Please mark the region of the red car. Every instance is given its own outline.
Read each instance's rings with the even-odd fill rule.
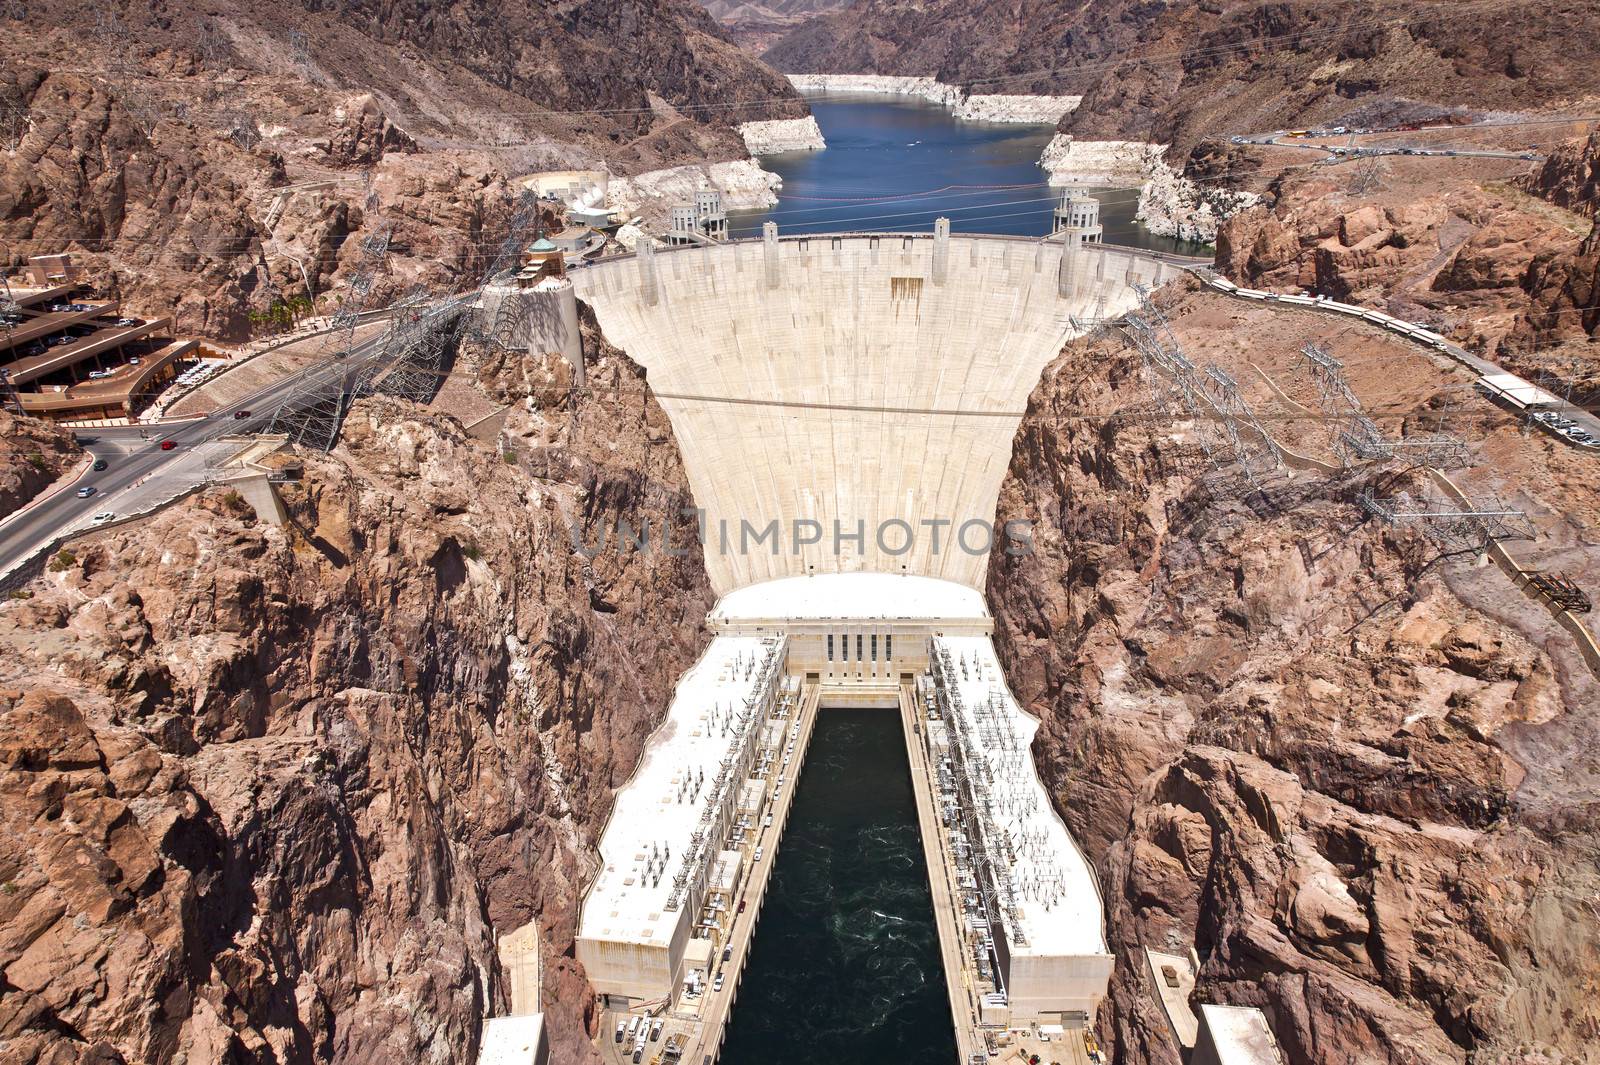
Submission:
[[[175,449],[176,445],[174,440],[168,439],[161,441],[160,446],[161,450],[168,451]]]

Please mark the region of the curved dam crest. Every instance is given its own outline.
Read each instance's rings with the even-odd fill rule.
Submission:
[[[677,437],[697,503],[706,513],[706,563],[719,595],[752,583],[805,574],[864,572],[909,573],[981,587],[989,553],[983,532],[956,537],[967,522],[991,523],[1019,417],[1041,372],[1075,331],[1072,320],[1114,317],[1136,304],[1133,284],[1157,285],[1176,272],[1172,266],[1132,251],[1092,245],[1069,254],[1060,243],[978,236],[920,237],[899,235],[798,238],[682,248],[589,267],[571,276],[578,296],[591,305],[606,336],[642,365]],[[756,540],[743,527],[763,533],[775,521],[778,535]]]

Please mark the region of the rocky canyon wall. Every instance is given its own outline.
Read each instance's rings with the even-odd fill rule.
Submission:
[[[32,499],[69,469],[83,452],[70,432],[38,419],[0,411],[0,519],[4,518]]]
[[[1272,480],[1265,495],[1250,496],[1235,469],[1210,470],[1190,425],[1158,412],[1133,353],[1113,334],[1071,343],[1032,394],[1000,497],[997,520],[1033,523],[1035,555],[991,558],[987,589],[1010,687],[1043,724],[1033,751],[1059,810],[1099,871],[1116,970],[1099,1026],[1120,1065],[1180,1062],[1142,949],[1199,955],[1196,1000],[1262,1007],[1292,1065],[1589,1061],[1600,1022],[1589,987],[1600,960],[1600,924],[1588,902],[1597,880],[1593,759],[1581,753],[1595,681],[1553,638],[1522,629],[1457,592],[1470,575],[1415,530],[1376,523],[1356,504],[1360,492],[1401,492],[1412,473],[1353,472]],[[1275,344],[1291,366],[1299,333],[1253,327],[1246,358],[1265,366]],[[1171,311],[1177,332],[1201,351],[1181,300]],[[1205,311],[1237,343],[1227,306]]]
[[[569,526],[589,545],[616,521],[656,524],[690,502],[668,419],[643,393],[643,373],[585,324],[589,390],[569,404],[570,373],[563,362],[484,351],[472,362],[484,391],[508,407],[498,439],[480,443],[449,417],[379,399],[358,404],[334,453],[307,456],[305,479],[283,490],[291,521],[282,529],[259,524],[237,495],[215,489],[145,521],[74,541],[21,595],[0,605],[0,969],[4,974],[0,1032],[11,1062],[473,1061],[481,1017],[508,1005],[495,937],[534,921],[543,943],[544,1000],[555,1061],[587,1061],[590,992],[570,953],[581,893],[614,790],[630,773],[680,674],[699,653],[711,594],[699,555],[578,553]]]
[[[306,313],[335,311],[364,237],[389,230],[389,252],[375,299],[421,283],[441,287],[477,276],[518,193],[513,179],[530,171],[605,168],[624,176],[681,164],[744,159],[738,124],[805,117],[806,109],[786,81],[732,45],[698,5],[679,0],[648,4],[609,0],[543,5],[464,0],[445,4],[275,0],[168,9],[139,4],[115,9],[69,0],[47,0],[8,20],[0,51],[0,234],[10,269],[35,254],[73,251],[99,286],[145,316],[176,314],[178,327],[232,341],[250,332],[251,316],[292,300],[307,301]]]

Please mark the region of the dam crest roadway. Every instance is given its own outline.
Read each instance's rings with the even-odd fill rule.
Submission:
[[[600,1047],[608,1062],[716,1061],[725,1036],[817,715],[827,708],[878,708],[901,716],[958,1054],[965,1063],[1028,1039],[1053,1037],[1056,1058],[1087,1062],[1085,1036],[1112,974],[1095,874],[1055,810],[1029,753],[1038,724],[1009,693],[992,642],[993,622],[980,590],[995,541],[959,543],[953,533],[969,522],[991,522],[1021,412],[1044,367],[1089,323],[1118,316],[1191,263],[1153,253],[1063,240],[952,236],[942,219],[934,235],[854,234],[780,240],[770,225],[764,240],[655,251],[574,271],[572,282],[609,339],[643,367],[677,437],[697,504],[706,511],[705,561],[719,601],[706,620],[713,640],[685,676],[602,834],[599,871],[583,899],[576,952],[600,1000]],[[715,529],[777,521],[782,542],[725,546]],[[884,542],[873,532],[887,520],[945,533]],[[824,530],[802,544],[791,529]]]

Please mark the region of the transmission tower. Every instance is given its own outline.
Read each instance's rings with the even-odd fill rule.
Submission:
[[[304,66],[309,65],[310,59],[308,40],[305,33],[298,29],[291,29],[288,34],[288,40],[291,62],[298,66]]]
[[[1379,498],[1364,492],[1359,499],[1360,505],[1370,515],[1391,526],[1410,524],[1421,526],[1425,535],[1449,549],[1480,551],[1501,540],[1533,538],[1524,511],[1506,506],[1492,496],[1475,504],[1427,497],[1420,500]]]
[[[1343,364],[1318,344],[1310,341],[1300,349],[1308,362],[1322,408],[1335,424],[1337,435],[1335,450],[1343,466],[1352,466],[1357,460],[1385,462],[1401,457],[1411,464],[1446,469],[1460,468],[1470,463],[1471,448],[1465,441],[1441,432],[1389,440],[1364,412],[1345,375]]]
[[[335,361],[333,369],[298,394],[288,398],[274,415],[269,432],[286,434],[293,443],[327,452],[332,449],[349,408],[371,388],[371,371],[352,358],[355,329],[365,311],[379,271],[387,255],[390,229],[386,226],[362,241],[360,262],[349,284],[347,293],[332,321],[334,328],[325,351],[330,349]]]

